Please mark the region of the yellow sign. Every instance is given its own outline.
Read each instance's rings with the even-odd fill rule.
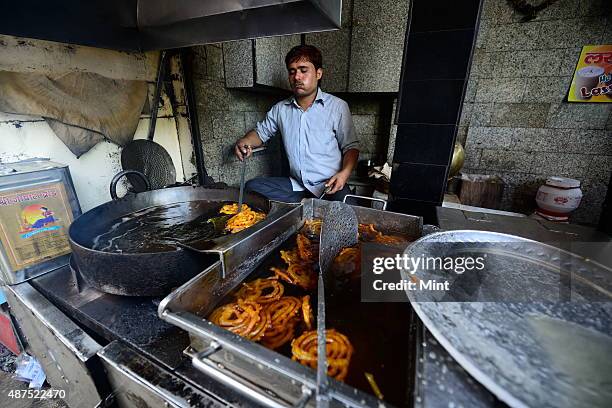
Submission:
[[[68,234],[68,228],[72,221],[72,214],[63,184],[59,183],[52,183],[34,188],[16,190],[0,195],[0,241],[14,271],[18,270],[41,261],[69,253],[70,249]]]
[[[612,102],[612,45],[601,45],[597,46],[584,46],[573,77],[568,97],[568,101],[573,102]]]

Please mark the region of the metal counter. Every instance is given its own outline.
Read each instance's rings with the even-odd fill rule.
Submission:
[[[67,402],[75,406],[95,405],[95,401],[105,403],[115,400],[119,406],[155,407],[164,404],[168,406],[256,406],[252,399],[248,398],[193,367],[191,359],[183,354],[189,343],[189,335],[184,331],[159,319],[156,312],[161,298],[134,298],[110,295],[85,287],[78,291],[79,283],[69,267],[64,267],[9,289],[14,314],[18,317],[31,345],[36,344],[36,334],[51,329],[53,343],[40,343],[31,349],[42,362],[52,385],[57,386],[66,380],[56,368],[57,364],[44,349],[70,350],[74,361],[82,378],[94,386],[81,389],[80,378],[68,377],[68,381],[79,381],[79,388]],[[415,324],[419,340],[416,351],[414,407],[439,407],[460,406],[481,407],[504,406],[497,399],[464,371],[420,324]],[[590,251],[601,258],[610,244],[610,238],[593,230],[578,226],[555,224],[537,220],[467,212],[454,209],[438,208],[440,227],[446,230],[463,228],[495,230],[552,242],[586,242]],[[64,341],[79,334],[86,343],[72,342],[80,345],[88,344],[84,352]],[[93,378],[102,366],[105,372],[101,385]],[[46,323],[31,323],[30,313],[34,313],[37,321]]]

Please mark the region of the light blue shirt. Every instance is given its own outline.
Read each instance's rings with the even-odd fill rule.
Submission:
[[[342,157],[345,152],[359,146],[351,114],[348,105],[344,100],[324,92],[319,88],[314,102],[305,112],[299,105],[293,96],[274,105],[266,115],[265,119],[257,124],[255,130],[261,140],[265,143],[278,132],[280,132],[289,163],[291,180],[294,191],[303,191],[304,187],[318,197],[325,189],[324,183],[342,168]]]

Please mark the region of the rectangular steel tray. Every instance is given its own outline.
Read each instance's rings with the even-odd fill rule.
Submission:
[[[233,260],[239,266],[223,279],[221,262],[217,262],[167,296],[160,304],[158,310],[160,318],[189,332],[192,341],[191,346],[186,352],[191,358],[194,366],[267,407],[315,406],[316,372],[280,354],[219,327],[203,318],[208,315],[227,294],[254,272],[264,259],[301,228],[306,220],[320,217],[328,202],[314,199],[305,199],[301,204],[249,238],[245,245],[251,248],[250,253],[238,252]],[[401,232],[413,240],[422,235],[422,219],[418,217],[353,206],[360,223],[373,223],[383,230]],[[377,398],[331,378],[329,392],[332,406],[385,406]]]

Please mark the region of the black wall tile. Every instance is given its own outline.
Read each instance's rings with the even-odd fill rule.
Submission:
[[[399,101],[398,124],[410,123],[414,124],[418,123],[439,124],[456,124],[458,120],[458,115],[462,101],[464,80],[433,80],[411,81],[405,79],[401,85],[400,97]]]
[[[474,38],[474,29],[458,30],[415,33],[410,33],[407,40],[406,57],[403,74],[406,81],[416,80],[439,79],[466,79],[472,45]]]
[[[453,0],[449,1],[431,0],[412,0],[412,19],[410,27],[410,32],[460,29],[467,28],[473,28],[480,8],[480,0]]]
[[[481,4],[481,0],[411,0],[410,26],[407,32],[397,113],[398,134],[396,138],[394,165],[391,181],[390,207],[404,208],[406,213],[432,208],[441,203],[446,185],[446,177],[462,104],[465,82],[469,66]]]
[[[438,225],[438,221],[436,207],[441,204],[438,202],[422,201],[406,199],[394,199],[389,202],[387,209],[389,211],[423,217],[423,222],[426,224]]]
[[[417,125],[403,124],[399,126],[398,124],[393,162],[400,163],[404,163],[409,162],[413,163],[434,164],[446,166],[449,160],[449,154],[452,155],[456,130],[455,125]]]
[[[612,235],[612,174],[611,172],[608,185],[607,193],[603,204],[599,222],[598,229]]]
[[[413,163],[394,163],[391,180],[390,191],[393,196],[398,199],[407,199],[424,201],[428,201],[436,203],[441,203],[444,188],[446,181],[447,166]]]

